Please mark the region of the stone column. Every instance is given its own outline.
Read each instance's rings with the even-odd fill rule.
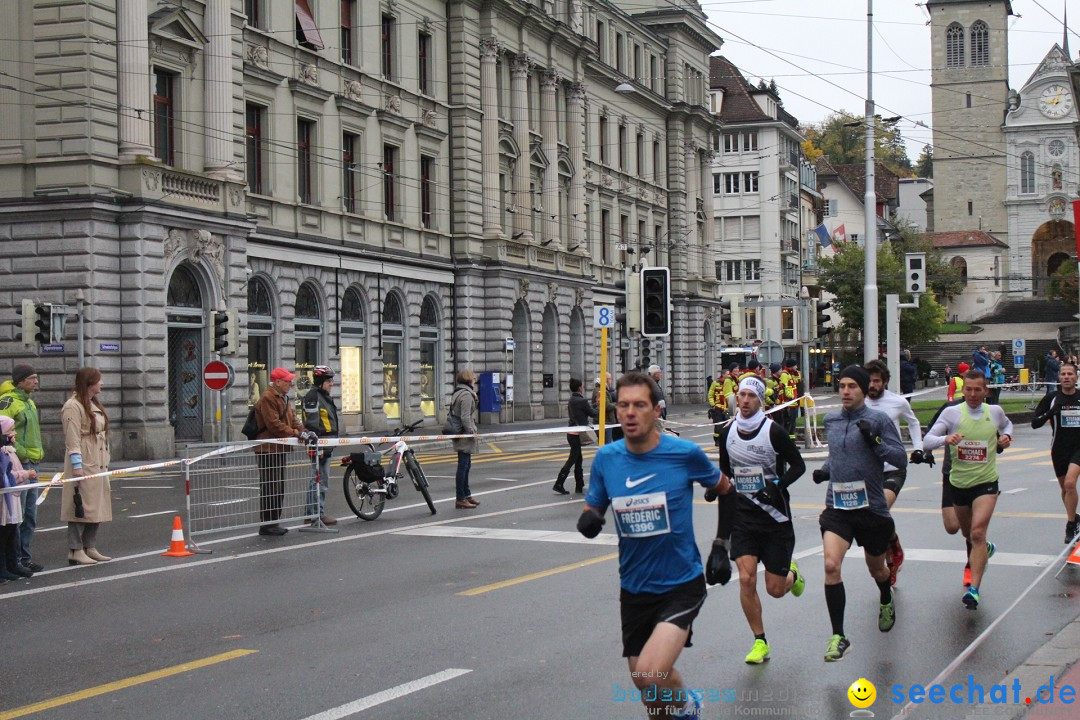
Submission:
[[[684,169],[686,193],[686,237],[685,244],[687,252],[686,270],[688,278],[700,275],[700,264],[701,242],[697,232],[697,201],[699,197],[699,186],[700,176],[697,159],[698,155],[696,144],[689,142],[684,143],[685,159]]]
[[[117,70],[118,92],[119,155],[121,160],[132,160],[141,155],[153,157],[154,153],[151,138],[151,117],[152,113],[150,81],[151,71],[149,58],[147,4],[144,0],[117,0],[116,20],[117,24]]]
[[[530,141],[529,126],[528,81],[531,61],[527,56],[518,55],[511,64],[512,80],[511,91],[512,105],[512,116],[514,128],[514,138],[518,148],[519,155],[514,167],[513,184],[515,210],[513,226],[514,234],[523,242],[533,241],[531,225],[532,204],[530,194]]]
[[[204,84],[206,133],[205,138],[205,171],[222,179],[239,180],[242,176],[234,161],[232,146],[233,126],[232,42],[230,0],[210,0],[206,9],[205,30],[208,42],[205,64],[205,75],[207,79]]]
[[[702,251],[702,264],[701,273],[705,278],[715,279],[715,255],[714,251],[715,225],[713,202],[712,166],[715,155],[712,151],[707,150],[700,155],[701,177],[700,195],[703,199],[705,220],[704,225],[704,236],[700,239]]]
[[[573,175],[571,179],[569,202],[571,237],[568,241],[570,247],[583,255],[588,255],[590,251],[586,244],[586,229],[588,220],[585,216],[585,199],[586,193],[584,171],[584,134],[587,130],[584,103],[586,87],[583,83],[575,83],[569,86],[566,94],[568,110],[567,139],[569,151],[569,158],[573,168]]]
[[[541,120],[542,148],[547,160],[547,166],[544,173],[542,186],[543,224],[543,242],[554,240],[553,247],[560,250],[566,240],[559,236],[557,221],[559,215],[558,174],[557,116],[556,103],[557,99],[556,90],[560,80],[559,74],[551,69],[541,73]]]
[[[483,208],[483,237],[493,238],[502,237],[504,233],[501,223],[501,203],[505,200],[499,197],[499,141],[497,59],[500,47],[494,36],[480,40],[481,107],[483,114],[481,130],[481,153]]]

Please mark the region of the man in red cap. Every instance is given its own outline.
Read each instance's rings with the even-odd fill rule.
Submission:
[[[961,395],[964,382],[963,377],[966,372],[971,368],[967,363],[960,362],[957,367],[957,375],[950,379],[947,395],[947,400],[952,403],[954,396]]]
[[[279,439],[296,437],[305,442],[317,436],[304,428],[297,418],[288,394],[296,375],[283,368],[277,367],[270,372],[270,385],[255,404],[256,425],[261,429],[256,439]],[[289,531],[277,522],[281,515],[284,492],[284,476],[288,446],[275,443],[264,443],[255,447],[259,475],[260,493],[260,535],[282,536]]]

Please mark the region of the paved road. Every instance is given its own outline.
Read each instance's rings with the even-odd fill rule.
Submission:
[[[443,451],[422,454],[440,510],[433,518],[410,487],[372,524],[349,515],[335,474],[329,511],[342,519],[338,536],[291,534],[280,540],[242,531],[212,535],[213,554],[178,560],[158,557],[168,541],[171,516],[184,499],[176,476],[154,475],[117,481],[114,522],[102,529],[100,548],[117,556],[113,562],[89,568],[58,567],[65,543],[53,497],[43,507],[37,555],[53,568],[26,582],[0,588],[6,668],[0,674],[0,717],[80,718],[365,718],[642,717],[638,704],[614,699],[629,679],[620,652],[614,536],[609,531],[589,542],[573,532],[581,498],[555,496],[549,487],[566,450],[557,436],[531,444],[551,448],[525,454],[509,441],[473,461],[473,491],[483,504],[474,511],[453,510],[453,458]],[[793,486],[798,554],[809,583],[802,598],[762,599],[773,658],[764,666],[750,667],[741,662],[752,641],[739,607],[737,584],[713,588],[695,627],[694,645],[678,663],[689,683],[733,699],[707,703],[706,717],[766,716],[840,718],[852,712],[845,689],[861,676],[877,684],[876,717],[891,717],[900,707],[891,701],[891,686],[929,682],[1025,590],[1063,546],[1060,502],[1047,455],[1048,434],[1020,429],[1014,447],[1001,458],[1003,494],[990,531],[999,548],[984,583],[982,607],[971,613],[960,604],[963,543],[940,530],[938,468],[915,467],[895,512],[908,557],[898,583],[898,622],[889,635],[876,630],[877,597],[858,553],[845,564],[851,656],[837,664],[822,663],[828,632],[817,521],[824,493],[806,477]],[[992,686],[1080,613],[1080,570],[1069,569],[1057,580],[1046,577],[947,682],[975,681]],[[699,500],[694,510],[699,546],[706,548],[715,528],[715,508]],[[920,705],[909,717],[966,718],[972,707]],[[710,431],[690,428],[683,436],[708,444]],[[821,452],[808,454],[810,471],[821,464]]]

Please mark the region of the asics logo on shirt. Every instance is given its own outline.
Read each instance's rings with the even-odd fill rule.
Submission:
[[[631,480],[628,475],[626,482],[626,488],[633,488],[639,485],[656,476],[655,473],[644,477],[637,480]]]

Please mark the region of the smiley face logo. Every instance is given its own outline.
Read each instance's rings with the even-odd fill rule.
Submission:
[[[862,709],[870,707],[876,701],[876,688],[872,683],[864,678],[860,678],[851,685],[848,690],[848,696],[849,700],[854,707]]]

